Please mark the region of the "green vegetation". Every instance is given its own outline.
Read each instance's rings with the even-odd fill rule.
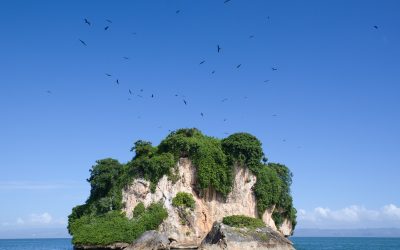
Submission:
[[[224,217],[222,222],[227,225],[229,226],[243,228],[241,227],[245,227],[251,229],[259,228],[264,227],[266,226],[264,222],[260,219],[249,217],[242,215],[234,215],[230,216]]]
[[[271,208],[274,204],[277,211],[285,211],[281,213],[281,217],[288,218],[295,227],[296,223],[296,211],[293,206],[290,191],[290,186],[292,182],[292,174],[288,168],[284,165],[275,163],[267,163],[267,159],[262,152],[261,143],[257,138],[247,133],[236,133],[222,140],[221,144],[231,166],[234,163],[246,166],[257,176],[257,181],[255,185],[254,190],[257,201],[257,207],[260,218],[267,208]],[[283,222],[278,221],[277,225],[281,225]],[[274,217],[278,219],[280,217],[276,216]]]
[[[99,216],[85,215],[72,221],[69,225],[69,229],[73,237],[72,241],[74,245],[106,245],[118,242],[131,242],[137,238],[146,231],[156,229],[168,215],[166,209],[160,204],[156,203],[151,205],[142,213],[139,216],[129,219],[122,213],[118,211],[111,211]]]
[[[180,207],[194,209],[195,207],[195,201],[193,198],[192,194],[184,192],[178,192],[176,196],[172,199],[172,205],[176,207]]]
[[[225,197],[229,194],[232,188],[233,172],[233,165],[247,167],[257,176],[257,181],[253,189],[257,200],[257,208],[261,218],[265,210],[275,205],[275,212],[273,216],[277,226],[282,225],[283,218],[288,218],[295,226],[296,222],[296,211],[292,203],[292,198],[290,194],[290,187],[292,180],[292,174],[288,168],[282,164],[268,163],[261,146],[261,142],[255,137],[247,133],[236,133],[222,140],[204,135],[198,129],[180,129],[169,134],[158,146],[154,146],[149,142],[140,140],[134,143],[132,150],[136,153],[132,160],[125,164],[109,158],[97,161],[90,171],[90,176],[88,180],[91,186],[90,195],[85,204],[74,207],[69,218],[68,230],[73,237],[73,241],[80,244],[105,244],[104,242],[118,241],[129,242],[143,232],[141,226],[137,224],[139,220],[144,220],[149,211],[145,209],[143,204],[139,204],[133,211],[135,218],[129,220],[122,215],[122,189],[135,178],[144,178],[150,182],[150,188],[153,193],[158,182],[165,174],[173,183],[180,179],[176,163],[182,157],[188,157],[197,169],[197,191],[201,196],[203,191],[210,188],[215,190]],[[179,192],[173,200],[173,206],[193,208],[194,204],[193,197],[189,194]],[[111,221],[124,230],[120,232],[111,225]],[[160,223],[159,219],[156,223],[152,223],[154,229]],[[140,221],[145,225],[146,221]]]
[[[134,209],[132,213],[132,217],[135,218],[136,218],[143,214],[144,212],[145,214],[146,209],[143,203],[144,202],[141,202],[137,204]]]
[[[197,168],[197,178],[198,188],[200,191],[208,188],[212,188],[225,196],[231,191],[232,181],[232,168],[228,166],[226,158],[219,139],[203,135],[198,129],[180,129],[167,136],[159,145],[159,152],[169,152],[173,154],[176,162],[181,157],[187,157],[191,159],[193,163]]]

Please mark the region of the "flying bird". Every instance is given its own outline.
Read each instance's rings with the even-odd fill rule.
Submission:
[[[129,94],[132,95],[132,92],[129,88]]]
[[[224,99],[220,101],[223,102],[224,102],[228,100],[228,98],[224,98]]]
[[[106,76],[111,77],[113,75],[106,73],[105,74]]]
[[[85,17],[84,22],[90,26],[91,26],[91,22],[86,18]]]
[[[378,29],[378,26],[374,25],[376,26],[372,26],[376,29]]]
[[[143,89],[140,89],[140,92],[143,92]]]
[[[119,79],[116,79],[116,82],[119,86]]]
[[[106,30],[110,29],[109,28],[109,26],[107,26],[103,29]]]
[[[242,67],[241,66],[241,64],[239,64],[235,67],[238,68]]]
[[[124,56],[123,59],[128,60],[129,60],[129,57]]]
[[[273,71],[279,70],[278,69],[274,67],[271,68],[272,70]]]
[[[49,90],[47,90],[46,92],[47,94],[51,94],[53,93]]]
[[[225,0],[224,2],[225,4],[231,1],[232,0]]]
[[[264,83],[266,83],[270,81],[271,80],[264,80]]]
[[[180,12],[180,10],[176,10],[176,14],[179,14]]]
[[[200,113],[203,118],[204,116],[204,114],[202,112]]]
[[[202,61],[199,63],[200,65],[206,62],[205,61],[204,59],[203,61]]]
[[[225,118],[224,118],[223,122],[224,120],[224,122],[228,120]]]
[[[218,44],[217,46],[217,53],[219,53],[221,49],[221,48]]]
[[[113,22],[109,19],[107,19],[105,20],[109,23],[111,23]]]
[[[80,39],[78,40],[85,46],[87,46],[87,44],[85,43],[86,42]]]
[[[154,94],[153,95],[152,93],[151,98],[154,98]]]
[[[249,37],[250,39],[255,37],[253,36],[255,35],[250,35]]]
[[[187,105],[187,101],[185,100],[183,100],[184,104]]]
[[[214,70],[210,73],[213,74],[215,73],[215,70]]]

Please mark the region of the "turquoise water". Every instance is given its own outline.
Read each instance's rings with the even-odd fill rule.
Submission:
[[[400,238],[383,238],[349,237],[293,237],[291,239],[295,246],[296,250],[400,250]]]
[[[73,248],[71,243],[71,239],[18,239],[16,240],[0,240],[0,250],[72,250]]]
[[[297,250],[400,250],[400,238],[332,238],[327,238],[297,237],[290,238],[294,243]],[[73,250],[70,239],[19,239],[17,240],[0,240],[0,250]]]

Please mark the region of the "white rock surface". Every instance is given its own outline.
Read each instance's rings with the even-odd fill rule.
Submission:
[[[200,198],[196,191],[196,168],[192,164],[190,160],[186,158],[181,158],[176,166],[180,177],[176,183],[172,183],[167,176],[162,177],[156,187],[155,193],[150,193],[150,183],[142,179],[135,179],[130,186],[123,190],[123,201],[125,205],[124,211],[128,217],[132,217],[132,211],[139,202],[143,202],[145,207],[154,202],[162,202],[168,211],[168,217],[161,225],[159,231],[166,234],[171,241],[172,239],[171,247],[198,246],[211,229],[214,222],[220,222],[225,216],[234,215],[243,215],[251,217],[257,217],[256,200],[252,188],[256,181],[256,177],[251,173],[249,169],[238,166],[234,166],[234,180],[233,189],[226,199],[225,199],[214,190],[209,189],[204,192]],[[192,194],[196,202],[195,209],[186,216],[186,223],[183,223],[177,208],[172,206],[172,200],[178,192],[186,192]],[[271,217],[273,209],[265,212],[262,218],[267,225],[276,230],[276,227]],[[291,231],[291,227],[290,222],[285,221],[282,232],[285,235],[290,235]]]

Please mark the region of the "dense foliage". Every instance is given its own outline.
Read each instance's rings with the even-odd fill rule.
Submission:
[[[176,196],[172,199],[172,205],[176,207],[181,207],[193,209],[195,208],[195,201],[192,195],[192,194],[184,192],[178,192]]]
[[[261,218],[265,210],[275,206],[273,217],[278,227],[282,224],[283,220],[287,217],[295,227],[296,222],[296,213],[290,193],[290,187],[292,180],[292,174],[288,168],[282,164],[268,163],[261,146],[261,142],[251,134],[245,133],[236,133],[222,140],[204,135],[198,129],[180,129],[169,134],[158,146],[153,146],[150,142],[138,140],[131,149],[136,153],[132,160],[125,164],[121,164],[116,160],[110,158],[97,161],[90,171],[90,176],[88,180],[91,186],[90,195],[85,204],[74,207],[69,218],[68,228],[75,242],[95,244],[101,244],[115,240],[125,241],[136,237],[143,232],[137,224],[138,219],[149,213],[141,202],[132,213],[138,218],[129,221],[121,213],[122,205],[122,189],[134,179],[140,177],[150,181],[150,188],[153,193],[158,182],[165,174],[173,183],[179,179],[179,173],[177,173],[176,162],[182,157],[188,157],[197,169],[197,190],[201,196],[203,190],[210,188],[215,190],[226,197],[232,189],[233,179],[233,165],[247,167],[257,176],[257,182],[253,188],[257,201],[257,208]],[[178,193],[173,200],[173,206],[194,206],[194,200],[190,194]],[[113,232],[107,230],[114,230],[112,223],[124,229],[124,233],[119,231]],[[107,233],[118,235],[114,238]]]
[[[159,144],[159,152],[169,152],[175,155],[175,160],[177,160],[181,157],[187,157],[191,159],[193,163],[197,168],[197,181],[199,190],[211,188],[226,196],[230,192],[232,184],[232,168],[228,166],[226,158],[219,139],[203,135],[198,129],[181,129],[170,134]]]
[[[261,143],[257,138],[250,134],[246,133],[235,133],[221,141],[221,144],[226,155],[228,156],[229,164],[232,165],[236,163],[238,164],[245,165],[250,168],[253,172],[257,172],[262,158],[264,154],[262,150]]]
[[[108,158],[102,160],[98,160],[94,166],[90,170],[90,176],[87,180],[91,186],[91,190],[90,195],[85,204],[74,207],[71,214],[68,218],[69,222],[68,230],[71,234],[70,226],[71,222],[85,215],[97,215],[106,213],[113,210],[118,210],[122,208],[122,192],[123,184],[122,180],[125,172],[125,166],[121,164],[116,160]]]
[[[222,140],[221,143],[224,151],[231,165],[232,163],[240,164],[248,167],[257,177],[257,181],[254,187],[254,190],[257,201],[257,207],[260,218],[265,211],[265,210],[275,205],[275,218],[277,219],[276,223],[278,227],[282,224],[283,218],[287,218],[293,223],[293,229],[296,224],[296,211],[292,203],[292,198],[290,192],[290,186],[292,182],[292,174],[288,168],[285,165],[273,163],[266,163],[267,160],[262,151],[261,142],[255,137],[247,133],[236,133]]]
[[[168,215],[166,209],[161,204],[156,203],[152,204],[146,209],[132,218],[133,219],[128,219],[124,214],[119,211],[111,211],[99,216],[89,215],[85,215],[72,221],[69,226],[70,231],[73,236],[73,244],[78,245],[106,245],[117,242],[131,242],[137,238],[146,231],[156,229]]]
[[[252,229],[264,227],[266,226],[264,222],[260,219],[249,217],[242,215],[234,215],[230,216],[224,217],[222,222],[227,225],[229,226],[242,228],[243,227],[249,228]]]

